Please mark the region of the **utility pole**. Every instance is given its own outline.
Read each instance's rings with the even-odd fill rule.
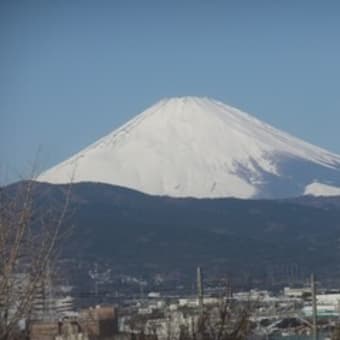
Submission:
[[[201,316],[203,313],[203,288],[202,275],[201,268],[199,267],[197,267],[197,290],[198,302]]]
[[[312,324],[313,336],[313,340],[317,340],[318,339],[317,320],[317,306],[316,289],[315,276],[313,273],[311,276],[311,283],[312,301],[312,307],[313,317]]]
[[[227,279],[226,282],[226,289],[225,294],[226,292],[226,298],[228,302],[231,301],[233,293],[232,290],[231,279]]]

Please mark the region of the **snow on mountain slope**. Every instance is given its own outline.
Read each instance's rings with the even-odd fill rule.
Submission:
[[[305,190],[305,195],[320,196],[340,196],[340,187],[329,186],[329,185],[316,182],[314,182],[307,186]]]
[[[181,97],[162,100],[140,114],[120,128],[104,137],[67,160],[41,174],[37,180],[55,183],[80,182],[84,181],[108,183],[130,188],[151,194],[181,197],[237,197],[241,198],[260,197],[275,198],[303,194],[307,186],[316,181],[340,185],[340,156],[302,141],[276,129],[241,111],[209,98]]]

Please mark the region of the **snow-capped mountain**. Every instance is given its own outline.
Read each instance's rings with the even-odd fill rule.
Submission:
[[[140,114],[124,125],[68,159],[43,173],[36,180],[53,183],[82,182],[99,182],[117,185],[156,195],[165,195],[177,197],[198,197],[279,198],[305,194],[326,195],[340,195],[340,156],[305,142],[279,130],[239,110],[212,99],[193,97],[181,97],[162,100]]]

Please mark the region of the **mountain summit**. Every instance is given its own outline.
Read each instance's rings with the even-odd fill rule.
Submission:
[[[98,182],[112,184],[134,189],[145,193],[178,197],[197,197],[280,198],[304,194],[327,195],[340,195],[340,156],[305,142],[279,130],[239,110],[212,99],[195,97],[182,97],[161,100],[119,128],[58,165],[42,173],[36,180],[53,183],[82,182]]]

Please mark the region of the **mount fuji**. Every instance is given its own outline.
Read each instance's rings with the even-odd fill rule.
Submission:
[[[322,196],[340,195],[340,156],[303,141],[279,130],[239,110],[209,98],[191,97],[181,97],[161,100],[119,128],[63,162],[37,176],[37,181],[58,184],[72,182],[100,182],[134,189],[148,194],[176,197],[214,198],[226,197],[249,198],[283,198],[307,194]]]

